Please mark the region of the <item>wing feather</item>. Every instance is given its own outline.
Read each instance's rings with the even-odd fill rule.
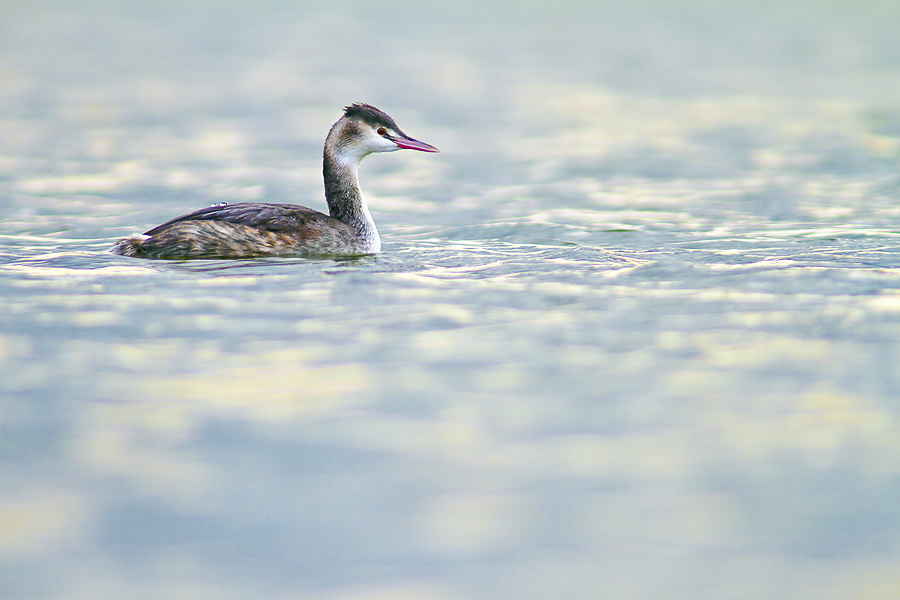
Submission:
[[[328,221],[335,221],[332,217],[304,206],[287,204],[247,203],[238,203],[230,205],[215,205],[178,217],[147,231],[145,235],[156,235],[176,223],[199,220],[227,222],[256,228],[265,231],[280,233],[298,232],[311,226],[322,225]]]

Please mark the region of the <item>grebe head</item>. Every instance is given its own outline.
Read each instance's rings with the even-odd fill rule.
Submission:
[[[395,151],[402,149],[409,149],[427,152],[440,152],[437,148],[412,138],[403,132],[391,117],[376,107],[366,104],[356,103],[345,108],[344,114],[331,130],[326,141],[326,150],[332,149],[343,162],[357,162],[370,153]]]

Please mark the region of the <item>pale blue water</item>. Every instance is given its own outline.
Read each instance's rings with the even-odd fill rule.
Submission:
[[[900,5],[890,2],[423,3],[402,0],[386,3],[245,2],[223,7],[203,2],[6,2],[0,16],[0,598],[302,598],[340,599],[648,598],[896,598],[900,593],[900,219]],[[111,241],[211,203],[250,200],[294,202],[322,209],[320,146],[343,104],[368,101],[391,113],[409,134],[442,148],[443,154],[398,153],[366,159],[361,181],[385,245],[379,256],[344,261],[283,260],[154,262],[109,255]]]

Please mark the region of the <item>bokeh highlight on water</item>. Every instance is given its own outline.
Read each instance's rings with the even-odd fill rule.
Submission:
[[[0,12],[0,595],[4,598],[895,598],[900,596],[900,258],[900,40],[900,5],[890,2],[389,2],[6,2]],[[344,104],[368,101],[388,111],[409,134],[442,148],[443,154],[374,156],[362,163],[361,181],[385,244],[382,255],[351,260],[146,261],[109,255],[111,241],[214,202],[287,201],[323,209],[320,158],[324,135]]]

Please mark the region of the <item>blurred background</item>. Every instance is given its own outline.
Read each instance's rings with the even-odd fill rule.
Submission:
[[[0,598],[595,599],[891,599],[900,597],[900,105],[900,4],[889,0],[441,2],[5,0],[0,15]],[[289,202],[324,210],[320,156],[326,133],[345,105],[358,101],[380,106],[410,135],[441,148],[442,154],[401,153],[367,158],[360,181],[385,245],[381,255],[350,260],[145,261],[107,254],[113,240],[215,202]]]

